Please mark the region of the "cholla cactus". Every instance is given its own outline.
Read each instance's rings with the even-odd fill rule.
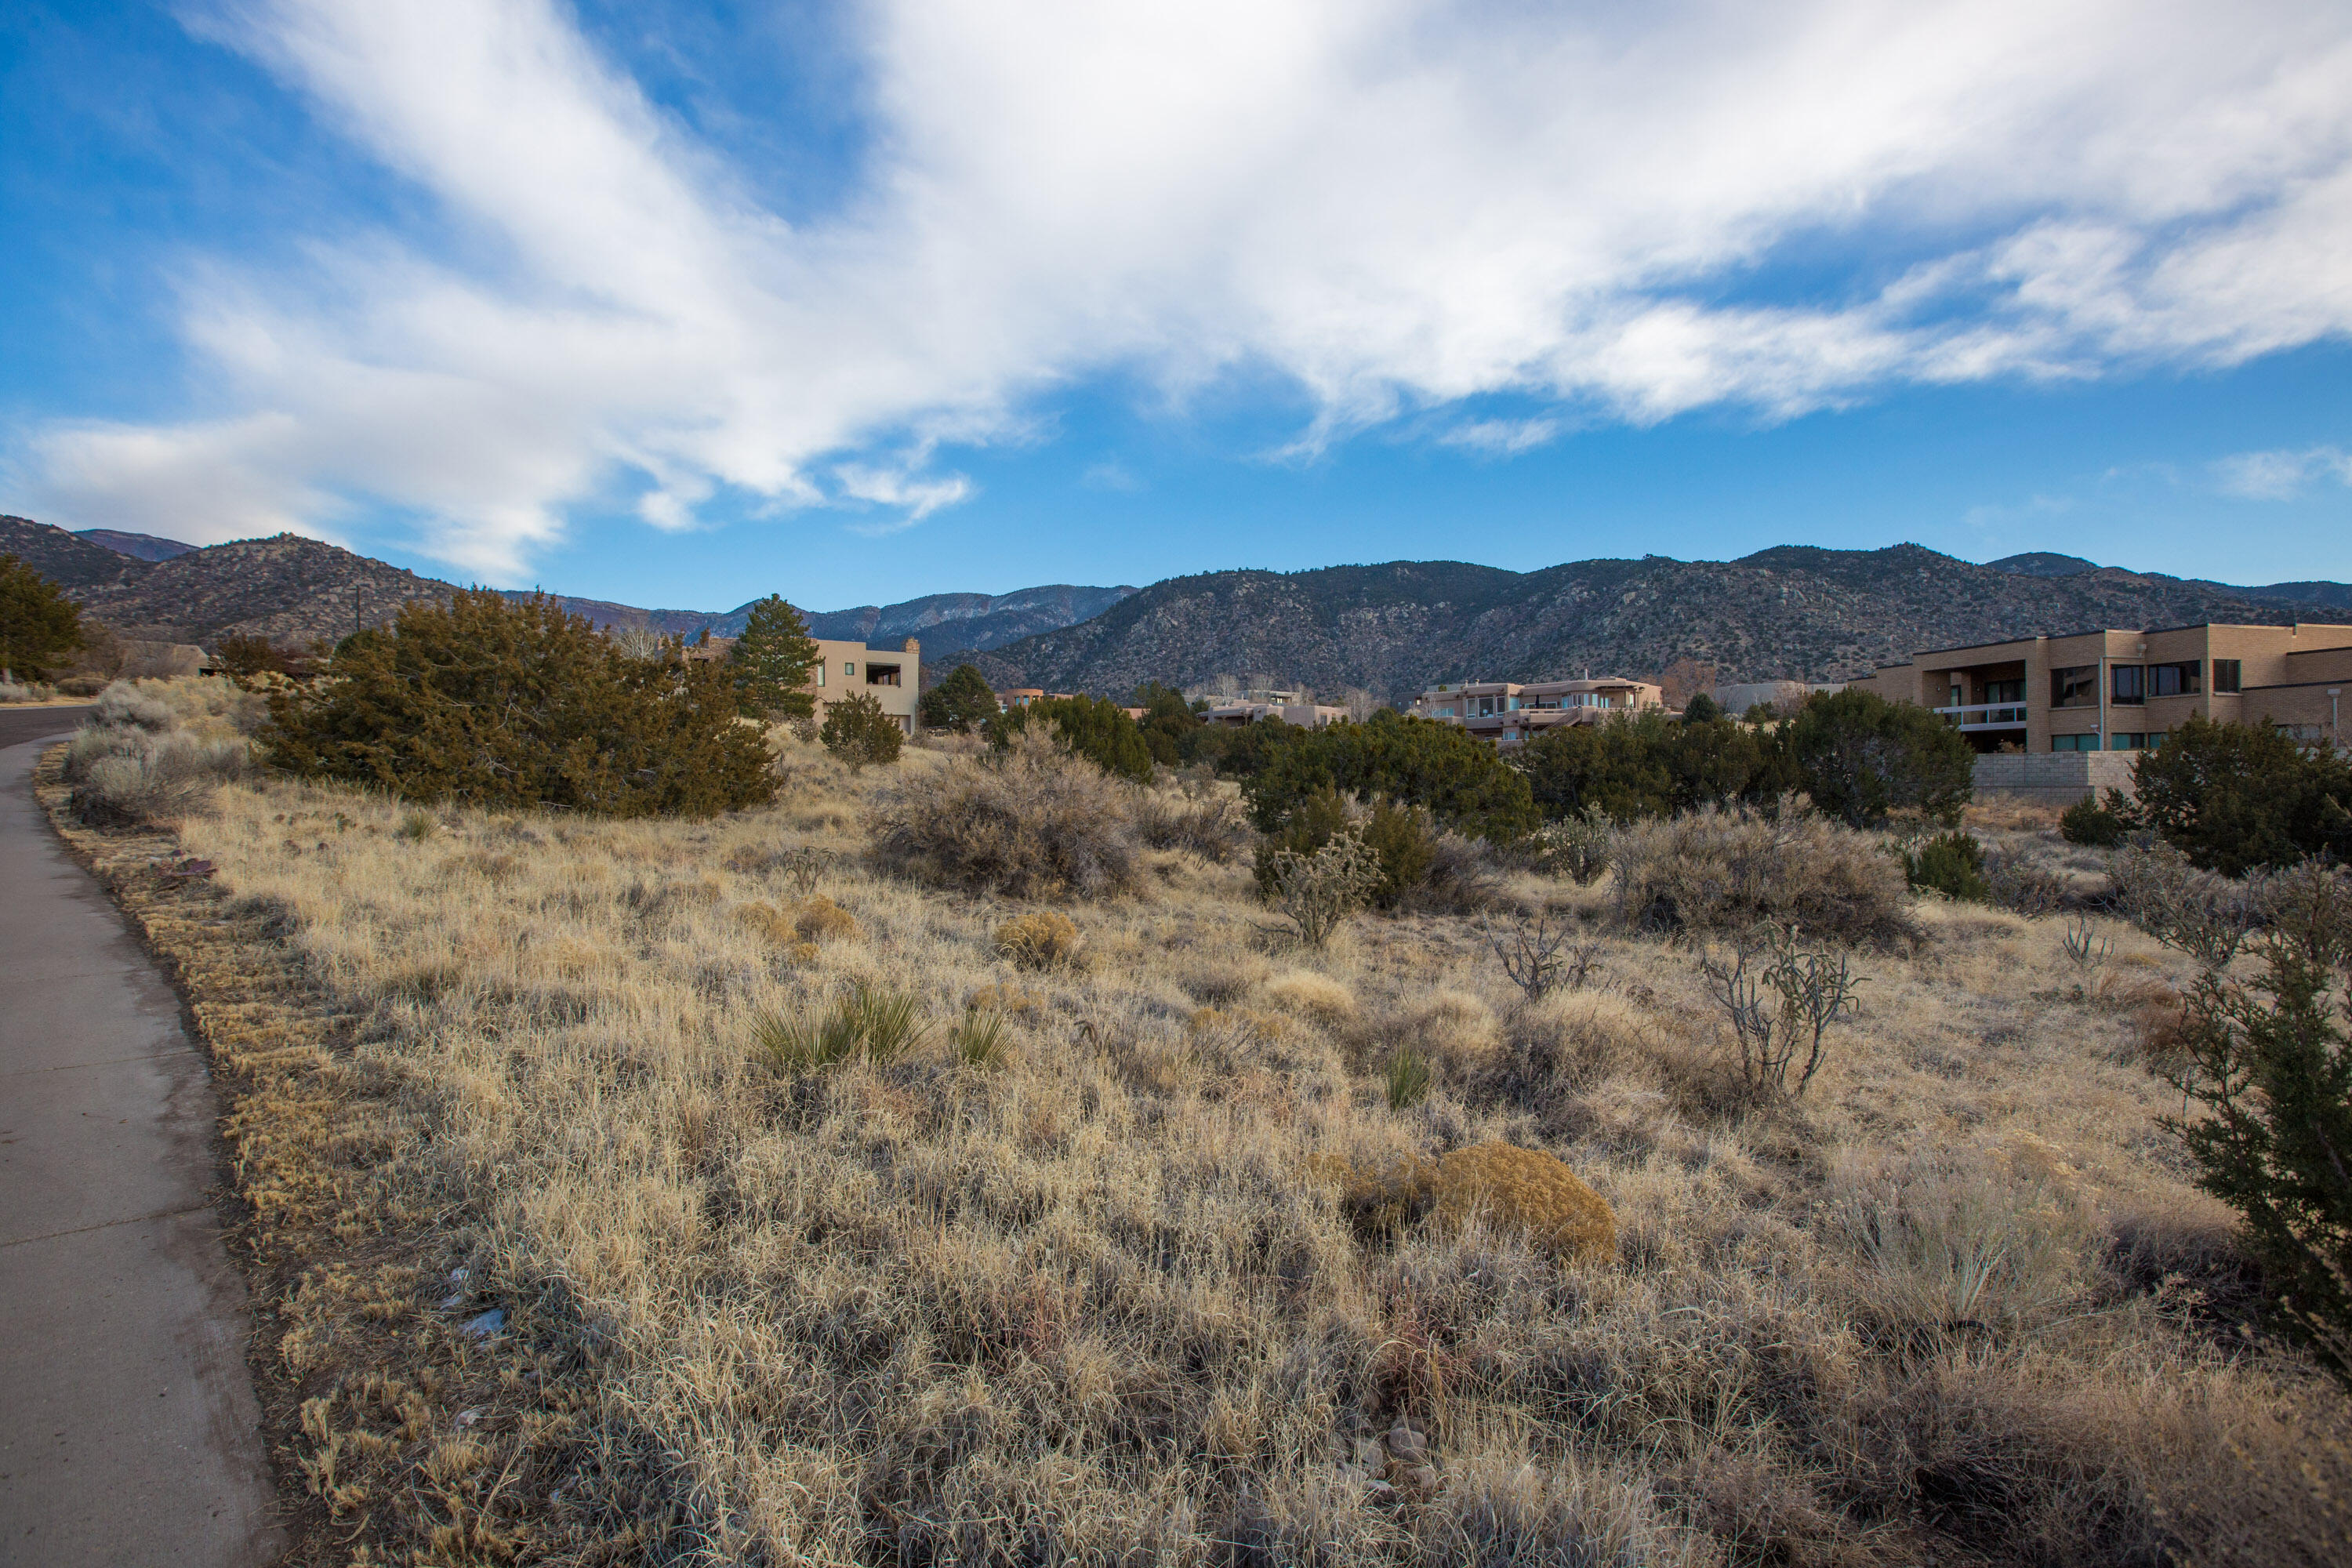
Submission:
[[[1293,925],[1301,942],[1320,949],[1349,916],[1367,904],[1381,880],[1379,854],[1353,831],[1338,834],[1313,854],[1278,848],[1268,858],[1271,903]]]

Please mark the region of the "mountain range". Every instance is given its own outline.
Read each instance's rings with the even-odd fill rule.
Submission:
[[[1714,667],[1718,680],[1848,680],[1921,649],[2105,626],[2156,626],[2216,620],[2260,624],[2342,619],[2342,584],[2314,584],[2308,598],[2082,563],[2062,574],[2017,563],[1980,565],[1906,543],[1872,552],[1780,546],[1730,562],[1595,559],[1523,574],[1460,563],[1395,563],[1291,573],[1220,572],[1156,583],[1084,623],[1010,643],[974,658],[994,685],[1120,692],[1147,679],[1184,686],[1259,671],[1327,694],[1352,686],[1400,703],[1436,680],[1533,680],[1588,672],[1652,677],[1680,659]]]
[[[292,533],[202,548],[149,535],[95,530],[72,532],[21,518],[0,516],[0,553],[13,553],[70,591],[90,615],[125,637],[206,644],[225,636],[259,636],[300,644],[389,621],[404,603],[446,596],[455,585]],[[942,648],[982,650],[1089,617],[1137,591],[1133,587],[1047,584],[999,595],[963,593],[929,595],[893,605],[803,613],[814,636],[895,647],[909,636]],[[639,627],[686,637],[740,635],[752,604],[724,611],[650,609],[558,594],[554,603],[601,626]]]
[[[2345,619],[2352,585],[2316,581],[2246,587],[2103,567],[2077,556],[2035,552],[1980,565],[1906,543],[1872,552],[1780,546],[1730,562],[1593,559],[1524,573],[1455,562],[1402,562],[1297,572],[1225,571],[1170,579],[1144,587],[1052,584],[1000,595],[954,594],[806,615],[814,635],[890,646],[917,636],[931,670],[970,658],[995,684],[1122,694],[1147,679],[1184,686],[1256,675],[1331,694],[1351,687],[1401,701],[1438,679],[1538,679],[1585,671],[1653,677],[1678,660],[1713,667],[1718,679],[1849,679],[1921,648],[2098,626]],[[19,518],[0,518],[0,545],[70,590],[94,617],[126,636],[205,644],[233,634],[305,643],[388,621],[404,603],[445,597],[454,585],[290,533],[196,549],[153,536],[68,531]],[[690,637],[740,633],[750,604],[724,612],[651,609],[555,595],[556,603],[597,623]]]

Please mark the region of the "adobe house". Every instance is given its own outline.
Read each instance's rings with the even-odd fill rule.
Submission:
[[[898,650],[876,649],[861,642],[814,638],[819,656],[802,689],[815,700],[814,719],[822,723],[827,703],[860,692],[876,698],[885,713],[896,719],[907,735],[916,734],[919,677],[919,642],[908,637]],[[684,650],[689,659],[724,659],[736,639],[712,637]]]
[[[1664,707],[1663,689],[1656,684],[1619,678],[1587,678],[1531,683],[1491,682],[1444,683],[1427,688],[1410,710],[1412,714],[1462,726],[1477,737],[1501,746],[1516,746],[1535,734],[1559,725],[1598,722],[1615,714]]]

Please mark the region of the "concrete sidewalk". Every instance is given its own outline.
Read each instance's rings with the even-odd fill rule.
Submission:
[[[227,1260],[210,1196],[215,1108],[205,1066],[183,1029],[179,1001],[98,885],[57,842],[32,797],[28,777],[41,742],[0,750],[0,1564],[257,1565],[273,1562],[284,1544],[245,1352],[248,1331],[242,1280]],[[70,730],[80,715],[52,710],[53,722],[9,713],[0,739],[21,742],[26,729]]]

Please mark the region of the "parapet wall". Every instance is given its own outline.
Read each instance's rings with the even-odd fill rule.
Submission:
[[[2128,752],[2034,753],[1989,753],[1977,756],[1974,768],[1974,788],[1979,796],[1996,795],[2038,805],[2066,805],[2114,787],[2127,797],[2133,794],[2132,771],[2140,753]]]

